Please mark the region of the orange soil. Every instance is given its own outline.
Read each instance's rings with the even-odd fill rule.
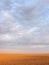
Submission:
[[[11,59],[9,60],[14,59],[12,60],[17,59],[21,59],[26,57],[37,56],[49,56],[49,54],[0,54],[0,60],[6,60]]]

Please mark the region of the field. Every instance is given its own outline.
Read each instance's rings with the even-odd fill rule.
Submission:
[[[49,65],[49,54],[0,54],[0,65]]]

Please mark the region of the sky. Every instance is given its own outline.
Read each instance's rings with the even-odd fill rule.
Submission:
[[[8,52],[17,53],[49,53],[49,0],[0,0],[0,52],[7,52],[10,53]]]

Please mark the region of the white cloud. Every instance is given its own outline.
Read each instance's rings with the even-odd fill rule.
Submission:
[[[39,28],[37,27],[31,27],[28,31],[27,29],[27,33],[29,33],[37,31]]]
[[[0,34],[0,42],[1,40],[4,41],[9,41],[13,38],[8,34]]]
[[[29,47],[34,48],[42,48],[43,46],[43,48],[47,46],[45,45],[34,45]]]

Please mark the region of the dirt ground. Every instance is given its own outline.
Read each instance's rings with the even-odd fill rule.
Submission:
[[[0,65],[49,65],[49,54],[0,54]]]

